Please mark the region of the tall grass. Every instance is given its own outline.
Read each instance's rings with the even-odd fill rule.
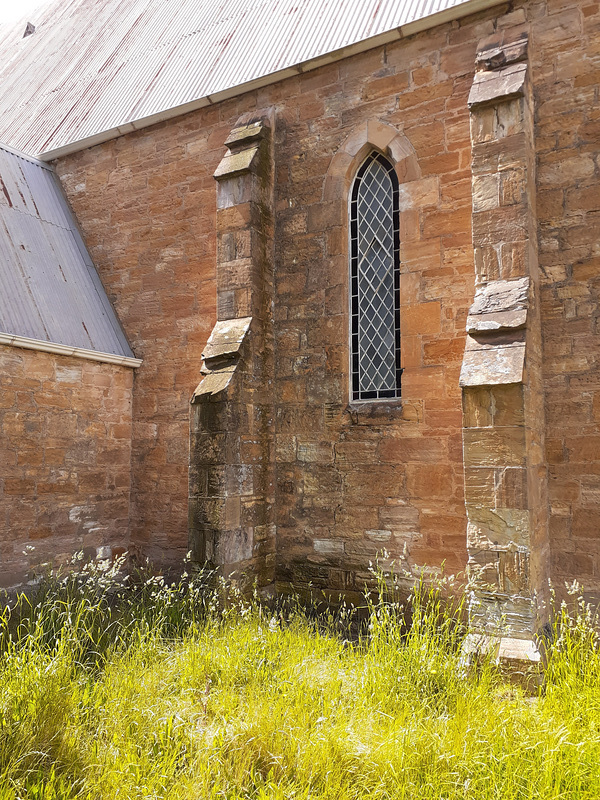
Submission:
[[[169,587],[152,578],[139,582],[90,569],[62,580],[46,580],[35,599],[19,598],[0,616],[0,800],[151,798],[275,798],[312,800],[502,798],[600,798],[600,656],[591,611],[582,603],[570,614],[564,606],[559,613],[556,644],[550,654],[546,686],[535,698],[506,683],[490,662],[467,675],[459,654],[463,634],[459,602],[445,605],[439,592],[418,587],[405,606],[384,591],[368,602],[366,628],[355,628],[351,610],[323,619],[305,612],[299,605],[274,610],[194,579]]]

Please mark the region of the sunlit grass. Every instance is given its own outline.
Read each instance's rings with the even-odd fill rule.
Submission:
[[[564,609],[544,691],[533,697],[504,682],[491,663],[466,675],[460,657],[461,628],[455,603],[445,609],[437,592],[418,592],[408,603],[409,628],[403,623],[405,611],[388,599],[372,603],[361,635],[347,612],[325,620],[313,618],[299,607],[274,611],[234,596],[223,602],[223,591],[210,592],[194,581],[167,588],[156,580],[129,588],[114,576],[91,574],[47,583],[38,599],[29,603],[23,596],[0,622],[0,800],[151,798],[268,798],[295,799],[488,798],[600,798],[600,656],[590,612],[581,603],[572,615]]]

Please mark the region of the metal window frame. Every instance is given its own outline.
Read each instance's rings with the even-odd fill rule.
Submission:
[[[393,165],[383,154],[376,150],[372,150],[361,164],[354,178],[349,195],[349,351],[350,397],[352,402],[390,401],[401,397],[401,378],[402,372],[401,359],[400,306],[400,243],[399,220],[399,182]],[[359,318],[359,278],[358,195],[362,179],[370,166],[375,161],[384,167],[390,177],[392,186],[392,215],[394,294],[394,324],[395,388],[366,391],[360,389],[360,377]]]

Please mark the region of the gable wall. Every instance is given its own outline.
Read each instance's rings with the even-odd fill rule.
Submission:
[[[0,542],[0,588],[22,584],[41,563],[56,566],[67,562],[76,551],[83,551],[86,557],[106,556],[129,547],[129,512],[131,469],[131,406],[132,372],[130,368],[13,347],[0,346]]]
[[[447,564],[448,571],[460,570],[466,559],[459,377],[466,312],[473,296],[469,115],[467,105],[477,43],[498,26],[507,29],[531,21],[539,171],[540,262],[543,269],[546,400],[555,576],[576,574],[592,585],[598,572],[598,429],[597,224],[598,135],[592,106],[597,95],[598,5],[586,0],[507,6],[363,54],[60,160],[57,168],[97,266],[136,355],[145,359],[134,381],[132,538],[154,560],[177,562],[187,548],[187,470],[189,398],[200,376],[200,353],[215,320],[215,188],[212,175],[223,154],[225,138],[242,113],[275,106],[275,316],[278,581],[285,583],[359,589],[375,554],[384,547],[404,566]],[[399,175],[404,186],[401,238],[402,280],[403,402],[365,410],[348,409],[347,276],[345,198],[328,196],[324,184],[334,156],[364,123],[379,120],[399,130],[413,147],[420,175]]]

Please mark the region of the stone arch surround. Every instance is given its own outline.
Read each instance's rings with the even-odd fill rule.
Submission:
[[[431,369],[422,372],[420,368],[424,366],[417,351],[423,343],[411,337],[420,336],[417,316],[424,311],[429,328],[436,328],[435,315],[443,309],[420,303],[418,280],[412,267],[414,261],[435,261],[439,256],[440,248],[436,249],[424,228],[424,217],[439,205],[441,192],[439,175],[424,176],[416,152],[409,138],[395,127],[377,119],[372,119],[354,129],[346,138],[333,157],[323,183],[323,204],[334,208],[329,217],[336,220],[341,228],[342,254],[339,260],[339,282],[347,297],[348,287],[348,199],[352,182],[361,164],[371,150],[378,150],[391,160],[398,176],[400,200],[401,303],[407,306],[408,324],[407,332],[402,321],[402,365],[408,369],[403,377],[403,391],[404,405],[408,414],[407,402],[415,401],[420,407],[422,383],[430,383],[433,373]],[[427,308],[415,309],[419,305],[429,306]]]
[[[374,119],[362,124],[349,134],[332,159],[324,181],[323,201],[332,201],[343,196],[347,196],[353,178],[363,160],[371,149],[378,149],[394,163],[400,184],[407,183],[421,178],[421,169],[414,149],[409,139],[392,125]]]

